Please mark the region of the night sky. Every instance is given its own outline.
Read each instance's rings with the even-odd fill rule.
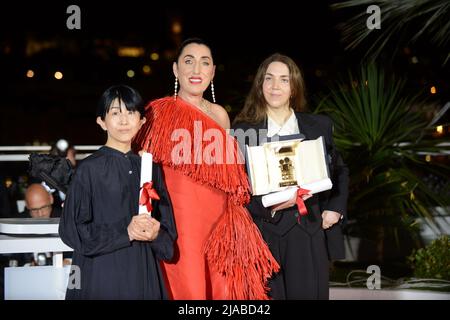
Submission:
[[[217,69],[215,83],[218,103],[229,108],[231,117],[240,109],[250,86],[252,76],[263,59],[274,52],[280,52],[291,56],[304,70],[310,104],[313,110],[314,95],[327,90],[327,85],[341,74],[360,66],[359,51],[349,52],[343,50],[337,23],[347,18],[352,11],[344,13],[330,10],[330,1],[294,1],[275,1],[270,2],[256,1],[186,1],[179,3],[171,1],[163,5],[158,1],[56,1],[15,2],[0,9],[0,78],[2,89],[0,131],[0,145],[51,143],[63,136],[75,144],[103,144],[104,136],[95,123],[95,106],[103,90],[113,84],[125,83],[136,87],[145,99],[149,100],[173,93],[173,77],[170,60],[162,58],[157,62],[150,61],[147,52],[173,52],[182,39],[194,36],[203,38],[211,44]],[[106,58],[98,54],[98,47],[116,45],[145,47],[146,58],[121,58],[111,55]],[[81,30],[68,30],[66,26],[66,8],[71,4],[78,4],[81,10]],[[443,77],[438,65],[435,72],[410,71],[401,63],[396,63],[401,73],[410,72],[424,78]],[[136,75],[132,80],[125,75],[128,69],[139,70],[144,63],[152,66],[151,76]],[[30,41],[50,44],[49,48],[32,55],[26,55]],[[180,21],[182,32],[175,37],[171,30],[172,21]],[[63,80],[55,80],[53,75],[58,69],[64,73]],[[28,69],[34,70],[35,76],[31,79],[24,77]]]

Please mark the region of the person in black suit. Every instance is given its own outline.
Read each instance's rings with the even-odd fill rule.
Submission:
[[[260,65],[245,103],[244,107],[234,120],[232,130],[243,150],[245,145],[260,145],[270,137],[297,134],[303,135],[308,140],[323,136],[329,161],[330,176],[333,183],[332,189],[312,195],[302,196],[308,212],[298,220],[298,209],[296,205],[296,195],[289,201],[267,209],[262,205],[261,196],[253,196],[248,208],[273,254],[281,266],[281,271],[271,278],[269,285],[271,289],[270,296],[274,299],[329,299],[329,260],[345,258],[344,244],[342,227],[345,222],[348,193],[348,169],[336,149],[332,135],[332,120],[326,116],[301,112],[305,104],[305,87],[301,71],[291,58],[280,54],[273,54]],[[251,129],[256,130],[256,139],[251,140],[252,134],[248,134]]]

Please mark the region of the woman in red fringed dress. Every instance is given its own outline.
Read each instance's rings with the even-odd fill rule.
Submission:
[[[168,289],[172,299],[267,299],[267,281],[279,267],[245,207],[250,198],[248,182],[243,164],[237,161],[239,151],[236,142],[226,131],[231,125],[226,111],[222,107],[203,98],[204,91],[211,85],[212,97],[215,103],[213,80],[215,68],[210,48],[202,39],[188,39],[182,44],[173,67],[175,78],[175,96],[155,100],[148,105],[146,111],[147,122],[134,141],[141,147],[152,153],[155,161],[162,164],[168,191],[172,202],[178,234],[175,251],[175,257],[171,262],[163,264]]]

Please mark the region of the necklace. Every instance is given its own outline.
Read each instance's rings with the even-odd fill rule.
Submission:
[[[211,109],[211,103],[205,99],[202,99],[201,103],[200,104],[200,109],[205,113],[209,115],[211,115],[212,114]]]

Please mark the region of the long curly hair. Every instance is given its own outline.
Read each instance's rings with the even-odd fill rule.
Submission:
[[[252,84],[249,94],[248,94],[243,108],[233,121],[233,123],[245,122],[254,124],[259,123],[265,120],[267,116],[267,104],[263,94],[262,88],[266,72],[269,66],[273,62],[280,62],[286,65],[289,70],[291,89],[290,107],[297,111],[303,111],[306,104],[306,91],[303,76],[301,71],[295,62],[288,56],[276,53],[265,59],[261,64],[260,64]]]

